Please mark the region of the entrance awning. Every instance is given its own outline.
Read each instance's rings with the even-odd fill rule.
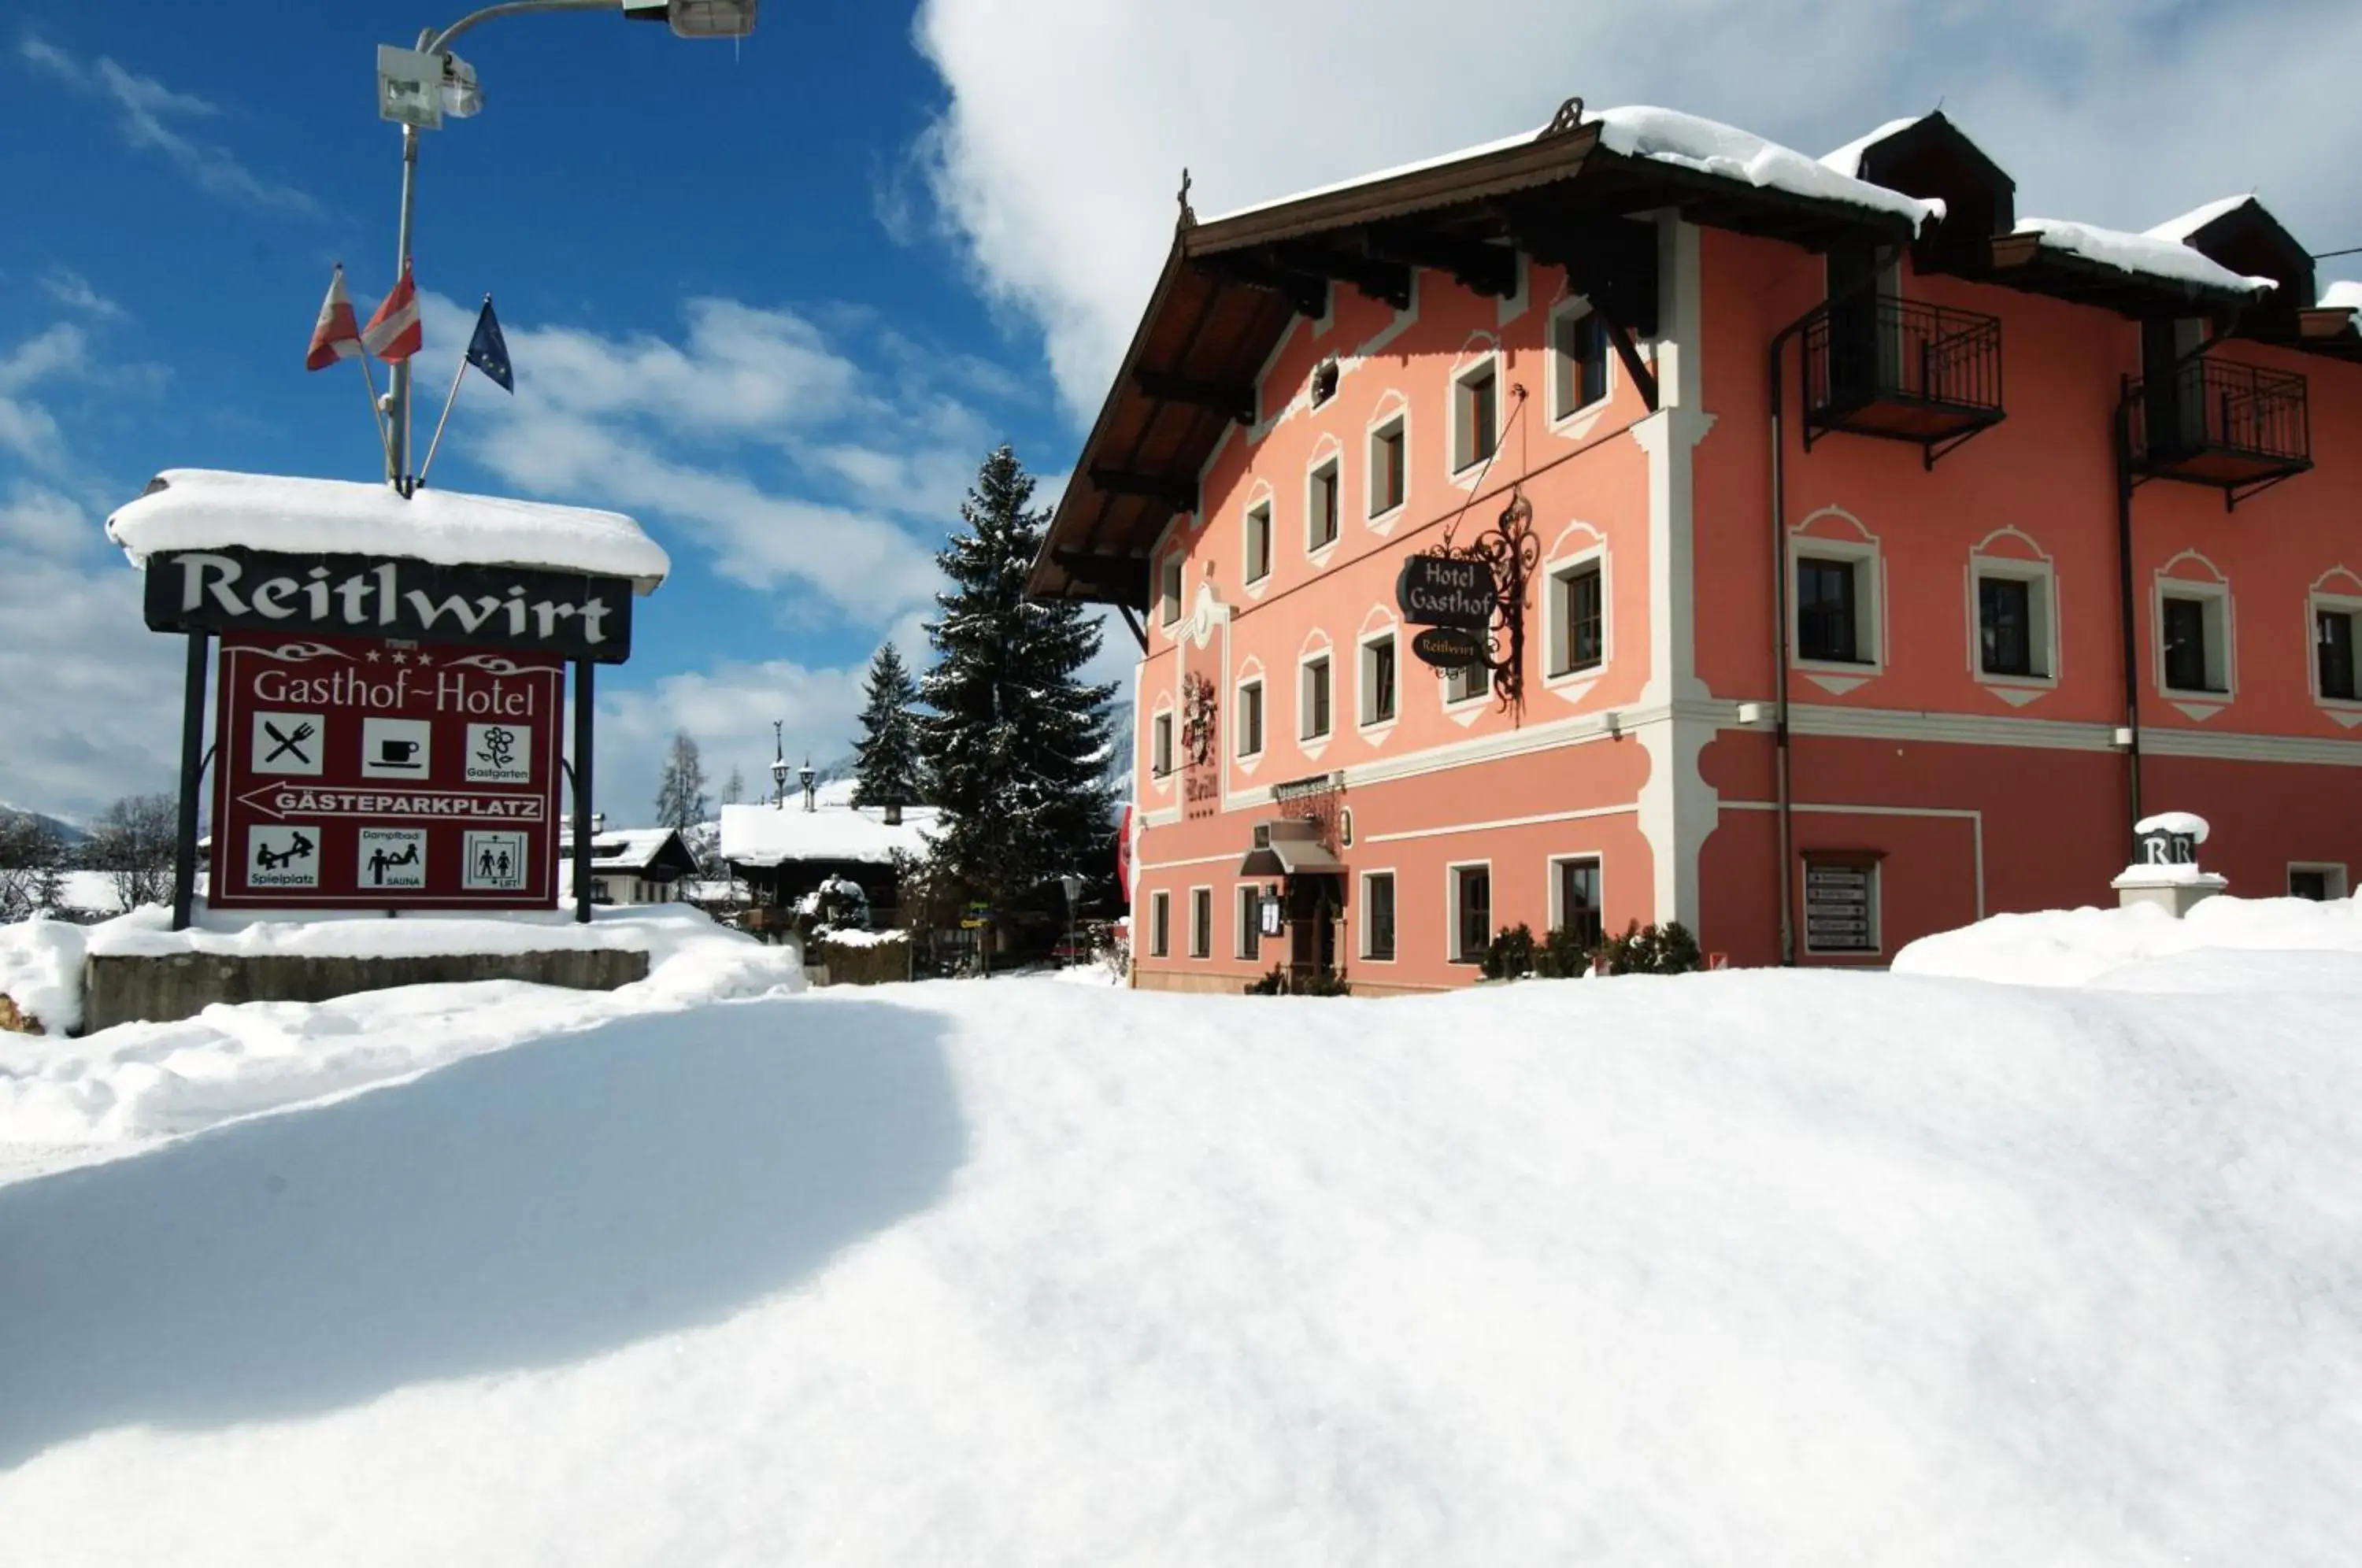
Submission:
[[[1242,861],[1238,875],[1243,878],[1276,878],[1320,875],[1341,876],[1346,868],[1343,863],[1319,841],[1320,823],[1307,818],[1281,818],[1255,824],[1253,846]]]

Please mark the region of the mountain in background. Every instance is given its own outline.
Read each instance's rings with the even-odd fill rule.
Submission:
[[[70,847],[83,843],[89,836],[85,830],[61,819],[0,803],[0,824],[12,824],[20,821],[28,820],[45,825],[61,843]]]

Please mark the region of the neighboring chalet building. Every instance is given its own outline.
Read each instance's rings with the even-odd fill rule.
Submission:
[[[697,859],[677,829],[660,828],[600,829],[591,835],[593,902],[605,905],[633,905],[672,901],[699,873]],[[571,832],[561,836],[561,900],[571,896]]]
[[[2245,895],[2340,896],[2362,851],[2362,697],[2355,646],[2362,588],[2362,286],[2318,285],[2304,246],[2252,197],[2229,198],[2141,235],[2017,215],[2013,181],[1940,113],[1894,124],[1822,160],[1663,109],[1585,111],[1572,100],[1540,133],[1203,223],[1188,211],[1031,576],[1033,593],[1109,602],[1146,619],[1138,681],[1133,971],[1143,987],[1231,988],[1280,958],[1349,967],[1357,992],[1459,984],[1493,930],[1680,920],[1729,963],[1881,964],[1912,938],[2000,911],[2104,902],[2143,813],[2178,808],[2213,820],[2206,863]],[[1494,613],[1484,664],[1441,674],[1420,660],[1396,591],[1408,557],[1475,551]]]
[[[745,922],[751,930],[770,930],[788,924],[799,904],[831,878],[842,878],[860,886],[867,900],[873,928],[885,929],[900,923],[900,892],[897,856],[922,857],[927,848],[926,833],[938,815],[936,807],[857,808],[850,803],[855,783],[849,779],[824,785],[807,784],[800,796],[775,803],[724,805],[721,820],[721,852],[734,876],[745,884],[751,907]]]

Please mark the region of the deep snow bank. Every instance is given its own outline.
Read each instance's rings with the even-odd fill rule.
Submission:
[[[1649,1565],[2346,1563],[2362,1528],[2362,1070],[2350,964],[2293,991],[2267,979],[2162,995],[1813,972],[1547,982],[1415,1001],[1163,997],[1052,983],[945,983],[619,1021],[315,1109],[229,1125],[113,1165],[1,1188],[0,1310],[0,1519],[26,1562],[230,1563],[1584,1563]]]
[[[2138,983],[2144,967],[2202,969],[2214,966],[2209,954],[2348,955],[2362,970],[2362,903],[2351,899],[2320,902],[2292,899],[2253,900],[2219,896],[2201,901],[2181,921],[2155,907],[2094,908],[2002,915],[1912,943],[1897,954],[1891,967],[1895,974],[1982,979],[2035,986],[2077,986],[2110,978]],[[2233,966],[2260,989],[2262,977],[2251,963]]]

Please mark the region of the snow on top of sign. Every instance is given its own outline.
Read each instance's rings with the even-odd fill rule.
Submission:
[[[2193,813],[2180,812],[2168,812],[2144,818],[2135,824],[2135,834],[2161,833],[2190,835],[2196,843],[2204,844],[2210,830],[2206,820]]]
[[[2218,218],[2255,200],[2252,194],[2244,193],[2214,200],[2144,231],[2147,237],[2183,245],[2193,235]]]
[[[724,805],[721,812],[721,846],[723,856],[733,863],[766,867],[793,862],[838,860],[881,865],[890,863],[897,853],[923,856],[939,811],[932,806],[905,806],[900,825],[886,824],[882,808],[852,806],[853,780],[839,780],[819,789],[814,811],[805,812],[800,794],[791,790],[783,807],[762,804]]]
[[[2140,276],[2255,295],[2276,285],[2270,278],[2240,276],[2184,244],[2152,234],[2136,234],[2061,219],[2031,217],[2021,220],[2014,232],[2038,236],[2042,246]]]
[[[669,573],[668,557],[635,520],[624,513],[421,488],[407,502],[386,484],[176,468],[160,474],[144,495],[117,510],[106,524],[108,536],[138,565],[160,551],[237,547],[292,553],[404,556],[441,565],[512,566],[632,579],[650,590]]]
[[[1942,203],[1915,198],[1859,179],[1795,150],[1718,122],[1661,107],[1631,105],[1586,114],[1584,123],[1599,125],[1599,145],[1619,155],[1677,166],[1796,195],[1831,200],[1905,216],[1917,227],[1943,215]],[[1237,209],[1210,221],[1221,221],[1532,143],[1545,127],[1539,128]]]
[[[1919,123],[1925,116],[1914,116],[1893,119],[1882,124],[1869,133],[1826,154],[1818,161],[1824,166],[1849,178],[1860,177],[1862,158],[1869,149],[1894,135]]]

